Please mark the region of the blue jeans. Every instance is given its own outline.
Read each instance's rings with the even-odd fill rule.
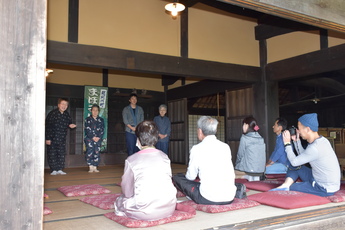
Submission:
[[[160,150],[166,154],[168,155],[169,142],[157,142],[156,147],[156,148]]]
[[[136,135],[128,132],[124,132],[126,133],[126,143],[128,155],[129,156],[139,151],[139,149],[136,145],[137,138]]]
[[[266,169],[265,174],[286,174],[287,172],[287,166],[281,163],[275,163],[269,166],[266,166]]]
[[[295,181],[299,178],[298,177],[303,181],[301,182],[293,183],[290,187],[289,191],[295,191],[307,193],[316,195],[324,197],[334,195],[334,193],[327,193],[327,190],[321,186],[314,180],[311,169],[303,165],[300,169],[296,170],[288,170],[287,175],[287,177],[289,177]]]

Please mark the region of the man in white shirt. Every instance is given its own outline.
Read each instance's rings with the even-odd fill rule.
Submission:
[[[198,144],[193,146],[190,152],[190,160],[186,175],[178,174],[173,177],[173,180],[176,187],[195,202],[199,204],[214,205],[223,205],[232,203],[235,196],[237,188],[234,181],[235,176],[231,156],[231,151],[228,145],[218,140],[215,135],[217,130],[218,121],[212,117],[206,116],[201,116],[197,123],[198,128],[197,132],[198,138],[201,142]],[[239,189],[242,194],[245,190],[245,186],[239,183]],[[201,181],[194,181],[198,177]]]

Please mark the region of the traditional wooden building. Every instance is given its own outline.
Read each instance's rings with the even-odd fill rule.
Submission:
[[[83,91],[85,85],[109,87],[109,135],[108,150],[104,155],[103,164],[122,163],[126,157],[120,111],[128,103],[127,96],[135,89],[139,95],[139,104],[144,107],[146,119],[152,119],[161,103],[167,103],[173,130],[170,147],[170,156],[173,162],[187,164],[190,145],[194,140],[191,125],[197,115],[211,115],[220,118],[223,129],[223,140],[231,145],[234,160],[241,131],[240,124],[244,116],[253,115],[261,125],[260,131],[267,144],[267,156],[273,150],[274,138],[271,128],[276,117],[285,116],[293,124],[301,113],[315,112],[319,114],[321,127],[327,127],[326,132],[336,132],[339,143],[343,142],[345,78],[345,5],[342,0],[326,1],[319,0],[290,2],[238,0],[185,0],[186,9],[175,20],[163,10],[168,1],[154,0],[139,1],[131,0],[122,1],[62,0],[28,0],[24,2],[1,0],[1,7],[1,97],[3,108],[1,123],[2,131],[0,138],[1,174],[1,229],[42,229],[42,212],[44,161],[44,117],[55,106],[59,97],[70,98],[70,112],[78,126],[82,128]],[[69,168],[84,165],[82,146],[83,129],[77,129],[69,133],[66,164]],[[45,79],[45,68],[53,69],[54,73]]]

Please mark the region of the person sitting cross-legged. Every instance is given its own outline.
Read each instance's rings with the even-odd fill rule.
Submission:
[[[341,176],[339,163],[335,153],[329,141],[324,137],[318,134],[318,121],[316,112],[309,114],[305,114],[298,119],[298,126],[297,135],[292,138],[297,151],[299,155],[297,157],[294,153],[290,141],[291,136],[289,131],[284,131],[283,138],[285,145],[285,150],[292,166],[298,166],[303,165],[298,170],[292,170],[288,169],[287,175],[284,183],[277,188],[270,190],[273,191],[281,190],[288,191],[297,191],[322,196],[331,196],[340,189],[340,180]],[[306,149],[303,148],[299,137],[300,136],[308,142],[308,145]],[[305,167],[304,164],[310,163],[311,168]],[[295,183],[299,177],[303,181],[301,182]]]
[[[231,151],[228,145],[218,140],[215,135],[217,130],[218,121],[212,117],[202,116],[197,123],[197,134],[198,138],[201,142],[198,144],[193,146],[190,152],[190,159],[186,175],[180,174],[173,176],[173,181],[176,187],[188,197],[198,204],[211,205],[223,205],[232,203],[237,190],[237,185],[242,192],[246,190],[243,184],[235,184],[234,180],[235,178],[234,170],[231,158]],[[200,181],[194,181],[198,177]]]

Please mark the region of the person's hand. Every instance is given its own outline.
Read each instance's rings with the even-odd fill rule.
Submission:
[[[69,128],[72,128],[70,129],[76,128],[76,125],[75,124],[71,124],[70,123]]]
[[[300,134],[298,129],[296,129],[296,135],[291,136],[292,139],[295,143],[298,139],[299,141],[299,138]]]
[[[99,137],[93,137],[93,141],[97,142],[101,139]]]
[[[283,135],[283,139],[284,145],[286,143],[290,143],[291,141],[291,136],[289,131],[287,130],[285,130],[282,135]]]
[[[51,140],[46,140],[46,145],[51,145]]]

